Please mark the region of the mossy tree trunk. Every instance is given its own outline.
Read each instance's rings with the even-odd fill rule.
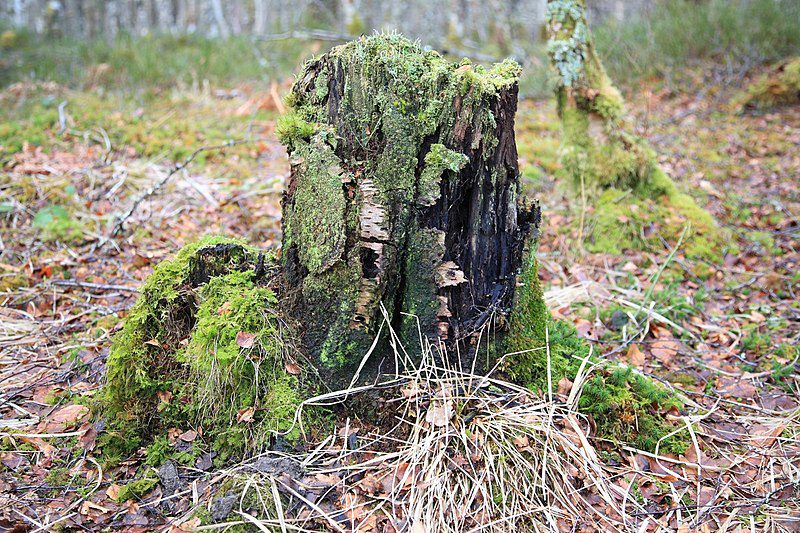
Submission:
[[[397,35],[367,37],[337,48],[306,65],[289,98],[291,112],[279,123],[279,134],[289,149],[292,170],[283,201],[283,265],[290,292],[290,312],[302,323],[304,347],[326,367],[350,370],[367,351],[385,317],[411,348],[418,343],[418,327],[425,336],[453,341],[466,339],[490,321],[505,317],[510,309],[526,236],[538,221],[538,209],[522,207],[514,130],[519,66],[507,61],[488,70],[468,63],[454,64]]]
[[[548,52],[556,77],[556,92],[558,111],[563,127],[563,141],[562,162],[578,191],[582,187],[593,190],[611,187],[622,189],[646,188],[651,185],[658,166],[654,154],[643,141],[632,133],[627,122],[624,100],[608,76],[596,52],[587,23],[585,0],[548,0],[547,13]],[[657,194],[665,191],[652,191]]]
[[[646,141],[635,134],[625,109],[624,99],[607,74],[595,49],[587,23],[585,0],[547,0],[548,55],[556,77],[557,110],[562,124],[561,164],[571,182],[573,191],[579,192],[589,205],[595,208],[595,227],[592,237],[594,250],[620,254],[623,248],[647,246],[641,236],[641,227],[666,218],[675,213],[694,228],[687,244],[687,254],[713,260],[724,240],[710,214],[696,204],[691,197],[680,192],[669,176],[661,169],[655,152]],[[683,224],[662,227],[661,236],[673,242],[680,233]],[[620,224],[618,220],[629,220],[628,224]]]

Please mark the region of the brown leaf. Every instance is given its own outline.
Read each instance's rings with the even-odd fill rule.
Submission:
[[[231,303],[229,302],[224,302],[217,311],[218,314],[222,316],[229,314],[231,311]]]
[[[635,367],[639,369],[643,369],[645,362],[645,354],[641,351],[636,343],[632,343],[629,347],[627,354],[627,359],[630,364]]]
[[[95,427],[91,422],[86,422],[80,429],[84,431],[83,435],[79,438],[79,446],[88,451],[92,451],[95,447],[95,443],[98,433]]]
[[[0,461],[3,465],[12,470],[16,470],[24,464],[27,464],[27,461],[20,455],[9,452],[2,452],[0,455]]]
[[[529,447],[530,443],[528,437],[524,435],[517,435],[513,440],[514,445],[519,449],[523,450]]]
[[[73,404],[57,409],[47,418],[46,431],[51,433],[63,431],[67,428],[75,425],[89,415],[90,409],[84,405]]]
[[[251,423],[254,419],[255,407],[249,407],[244,409],[238,410],[236,418],[238,423]]]
[[[776,441],[778,436],[784,431],[787,426],[785,423],[779,423],[774,425],[760,424],[756,424],[749,430],[750,440],[750,444],[757,447],[770,447]]]
[[[250,348],[254,345],[256,335],[252,333],[242,331],[238,331],[236,338],[236,342],[238,346],[245,349]]]
[[[671,365],[679,350],[680,344],[674,340],[657,340],[652,342],[649,348],[652,355],[664,365],[667,366]]]
[[[186,442],[190,442],[194,441],[197,437],[198,434],[197,431],[191,429],[184,432],[178,436],[179,439],[184,441]]]
[[[295,363],[289,363],[284,366],[286,367],[285,368],[286,372],[292,375],[300,375],[301,373],[301,367]]]
[[[118,484],[114,483],[115,484],[110,485],[106,491],[106,495],[112,500],[117,501],[119,497],[119,494],[122,488]]]
[[[434,401],[426,414],[426,421],[436,427],[440,427],[447,426],[453,414],[452,402],[446,400],[444,401]]]
[[[569,380],[565,375],[558,383],[557,390],[557,394],[563,396],[568,396],[573,386],[573,382]]]

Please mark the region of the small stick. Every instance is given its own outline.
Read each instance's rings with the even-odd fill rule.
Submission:
[[[114,290],[126,292],[139,292],[139,288],[130,286],[84,282],[73,280],[52,280],[51,285],[70,287],[104,290]]]
[[[150,197],[162,188],[174,174],[188,166],[196,156],[203,152],[211,150],[217,150],[253,142],[250,140],[232,140],[222,144],[200,147],[193,152],[182,162],[176,164],[165,177],[149,188],[140,196],[135,200],[129,209],[120,219],[116,224],[111,233],[110,238],[116,237],[123,229],[125,224],[142,202]]]

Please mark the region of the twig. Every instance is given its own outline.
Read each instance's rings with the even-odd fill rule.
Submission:
[[[139,288],[130,286],[84,282],[73,280],[53,280],[50,285],[91,289],[102,290],[112,290],[135,293],[139,292]]]
[[[198,155],[203,152],[213,150],[217,150],[254,142],[251,140],[232,140],[223,144],[208,146],[204,146],[197,149],[184,160],[173,167],[168,174],[148,189],[140,196],[135,200],[129,209],[120,219],[114,227],[110,235],[109,239],[116,237],[124,228],[125,224],[142,202],[150,197],[161,189],[171,178],[175,174],[179,171],[187,167],[194,159]]]

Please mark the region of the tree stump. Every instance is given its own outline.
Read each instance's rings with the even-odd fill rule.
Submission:
[[[538,206],[526,207],[521,199],[514,126],[520,66],[509,60],[488,69],[468,63],[455,64],[397,35],[376,35],[345,44],[306,64],[288,100],[291,111],[278,125],[278,133],[290,153],[291,173],[283,198],[283,262],[290,313],[302,324],[302,342],[307,352],[329,369],[351,368],[360,361],[385,319],[409,346],[419,345],[418,333],[454,343],[468,338],[488,323],[502,324],[512,305],[525,239],[539,224]]]

